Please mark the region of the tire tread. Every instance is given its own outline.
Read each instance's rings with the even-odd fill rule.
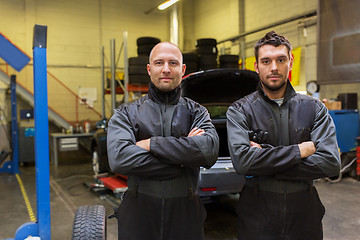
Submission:
[[[106,240],[106,221],[105,210],[104,206],[100,205],[90,205],[88,206],[82,206],[78,208],[74,219],[72,235],[72,240]]]

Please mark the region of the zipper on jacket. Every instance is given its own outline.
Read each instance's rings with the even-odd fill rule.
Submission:
[[[282,145],[283,143],[283,137],[281,133],[281,130],[280,129],[282,129],[282,111],[281,106],[278,107],[279,111],[279,127],[280,132],[278,133],[279,135],[279,145]]]
[[[161,125],[162,131],[162,135],[164,138],[165,134],[165,130],[166,124],[165,120],[166,116],[166,104],[162,105],[160,105],[161,113],[161,119],[162,127]]]
[[[162,128],[162,136],[165,136],[165,127],[166,125],[165,120],[166,116],[166,112],[168,101],[168,95],[166,95],[165,99],[165,103],[164,103],[160,105],[161,112],[160,110],[161,114]]]
[[[166,109],[168,104],[168,95],[166,95],[165,106],[164,112],[166,113]]]

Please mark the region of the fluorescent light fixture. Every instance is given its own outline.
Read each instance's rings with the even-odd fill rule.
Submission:
[[[169,7],[175,3],[179,1],[180,0],[169,0],[159,5],[158,8],[159,10],[163,10]]]

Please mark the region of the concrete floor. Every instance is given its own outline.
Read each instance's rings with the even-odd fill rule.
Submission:
[[[91,165],[89,161],[90,156],[79,155],[77,160],[63,161],[64,156],[60,155],[58,168],[51,166],[50,192],[51,196],[51,236],[53,240],[71,239],[72,226],[76,210],[78,206],[100,204],[105,206],[108,215],[112,213],[113,209],[111,202],[99,198],[97,194],[89,190],[83,183],[93,181]],[[349,240],[360,239],[360,182],[348,177],[343,179],[338,183],[331,183],[324,181],[318,181],[316,185],[322,200],[326,208],[326,213],[323,222],[325,240]],[[8,174],[0,174],[0,239],[13,238],[16,231],[22,224],[31,221],[16,177]],[[233,208],[236,201],[236,195],[218,197],[212,204],[206,204],[208,215],[205,226],[206,239],[211,240],[219,239],[224,240],[236,239],[236,216]],[[34,166],[22,166],[20,176],[23,183],[32,208],[36,216],[35,171]],[[110,240],[117,239],[117,224],[115,219],[108,219],[107,224],[107,235]]]

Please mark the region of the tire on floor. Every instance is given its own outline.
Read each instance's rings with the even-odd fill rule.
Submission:
[[[101,205],[90,205],[88,206],[80,206],[77,210],[74,221],[73,225],[72,236],[72,240],[106,240],[106,214],[105,207]]]

